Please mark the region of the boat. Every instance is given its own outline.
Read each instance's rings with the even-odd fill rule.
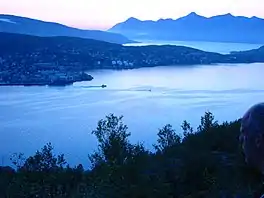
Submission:
[[[103,88],[106,88],[108,86],[104,84],[100,86]]]

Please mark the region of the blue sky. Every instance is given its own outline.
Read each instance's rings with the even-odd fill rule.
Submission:
[[[175,19],[185,15],[191,12],[195,12],[201,15],[209,17],[215,15],[230,13],[237,16],[256,16],[264,18],[264,0],[0,0],[0,13],[5,14],[12,14],[50,21],[54,21],[76,27],[90,29],[107,29],[117,23],[125,20],[130,17],[135,17],[144,20],[156,20],[160,18],[171,18]]]

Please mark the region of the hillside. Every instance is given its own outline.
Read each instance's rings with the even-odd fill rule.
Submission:
[[[96,69],[131,69],[143,67],[178,65],[195,65],[221,63],[245,63],[264,62],[264,56],[263,47],[259,49],[243,52],[238,52],[227,55],[202,51],[197,49],[187,47],[170,45],[158,46],[127,47],[117,44],[113,44],[101,41],[70,37],[40,37],[16,34],[0,33],[0,83],[15,84],[24,84],[24,82],[31,84],[32,79],[34,79],[34,84],[44,77],[49,83],[54,76],[62,76],[68,79],[72,82],[72,78],[80,80],[79,75],[75,73],[81,72],[81,80],[83,77],[83,72]],[[47,84],[45,79],[42,84]],[[85,79],[91,79],[91,77],[85,77]]]
[[[215,16],[207,18],[199,15],[193,12],[188,15],[175,20],[171,19],[161,19],[157,21],[144,21],[134,18],[130,18],[127,20],[112,27],[109,31],[110,32],[120,33],[132,39],[162,40],[194,41],[224,42],[245,43],[251,43],[264,44],[264,39],[262,35],[264,35],[264,19],[253,17],[249,18],[241,16],[234,16],[230,14]]]
[[[116,69],[135,68],[147,66],[190,64],[207,64],[219,62],[226,56],[220,54],[207,52],[187,47],[169,45],[163,46],[126,47],[121,45],[88,39],[84,39],[71,37],[39,37],[16,34],[0,33],[0,44],[2,47],[0,50],[0,54],[2,65],[8,66],[16,64],[16,68],[19,65],[27,65],[27,67],[36,65],[47,64],[47,63],[51,64],[55,67],[61,66],[70,70],[74,70],[107,69]]]
[[[231,56],[232,55],[237,57],[237,59],[247,59],[250,63],[251,61],[258,62],[263,62],[264,58],[264,46],[263,46],[258,49],[256,49],[245,51],[231,52]]]
[[[8,15],[0,15],[0,32],[14,33],[31,35],[38,36],[48,37],[57,36],[66,36],[75,37],[86,38],[105,41],[115,43],[123,44],[133,42],[125,37],[119,34],[95,30],[85,30],[69,27],[58,23],[48,22],[18,16]]]

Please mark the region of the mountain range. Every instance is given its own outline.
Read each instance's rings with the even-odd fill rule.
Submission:
[[[144,40],[167,40],[190,41],[198,41],[221,42],[248,43],[253,43],[264,44],[264,19],[253,17],[250,18],[241,16],[235,16],[228,14],[210,17],[209,18],[199,15],[194,12],[175,20],[171,19],[160,19],[156,21],[149,20],[143,21],[133,17],[121,23],[117,24],[108,30],[110,32],[123,34],[125,36],[131,39]]]
[[[58,23],[48,22],[43,21],[24,17],[9,15],[0,15],[0,32],[14,33],[45,37],[60,36],[76,37],[92,39],[104,41],[108,42],[113,43],[123,44],[133,42],[124,36],[117,33],[114,33],[96,30],[84,30],[66,26]]]

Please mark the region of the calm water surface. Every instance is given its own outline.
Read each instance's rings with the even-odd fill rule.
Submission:
[[[225,54],[227,54],[233,51],[243,51],[247,50],[256,49],[264,45],[264,44],[258,44],[238,43],[225,43],[213,42],[193,41],[165,41],[145,40],[139,40],[140,43],[138,43],[124,44],[127,46],[138,46],[157,45],[168,45],[168,44],[172,45],[176,45],[190,47],[202,50],[211,52],[215,52]]]
[[[132,134],[132,142],[143,141],[148,148],[155,142],[157,129],[170,122],[180,133],[180,125],[185,118],[196,127],[203,113],[209,110],[213,112],[216,118],[221,121],[238,119],[250,105],[264,100],[264,85],[263,74],[264,64],[242,64],[240,65],[187,66],[179,67],[174,66],[168,67],[158,67],[119,71],[102,71],[90,72],[94,77],[94,81],[77,83],[72,86],[58,88],[54,87],[0,87],[0,160],[0,164],[8,164],[8,156],[14,152],[23,152],[27,155],[31,154],[48,142],[52,142],[55,147],[55,151],[65,153],[68,161],[72,164],[83,163],[87,166],[88,162],[87,155],[96,148],[96,140],[90,133],[96,126],[98,120],[111,113],[118,115],[124,115],[124,120]],[[107,88],[92,88],[88,86],[107,84]]]

